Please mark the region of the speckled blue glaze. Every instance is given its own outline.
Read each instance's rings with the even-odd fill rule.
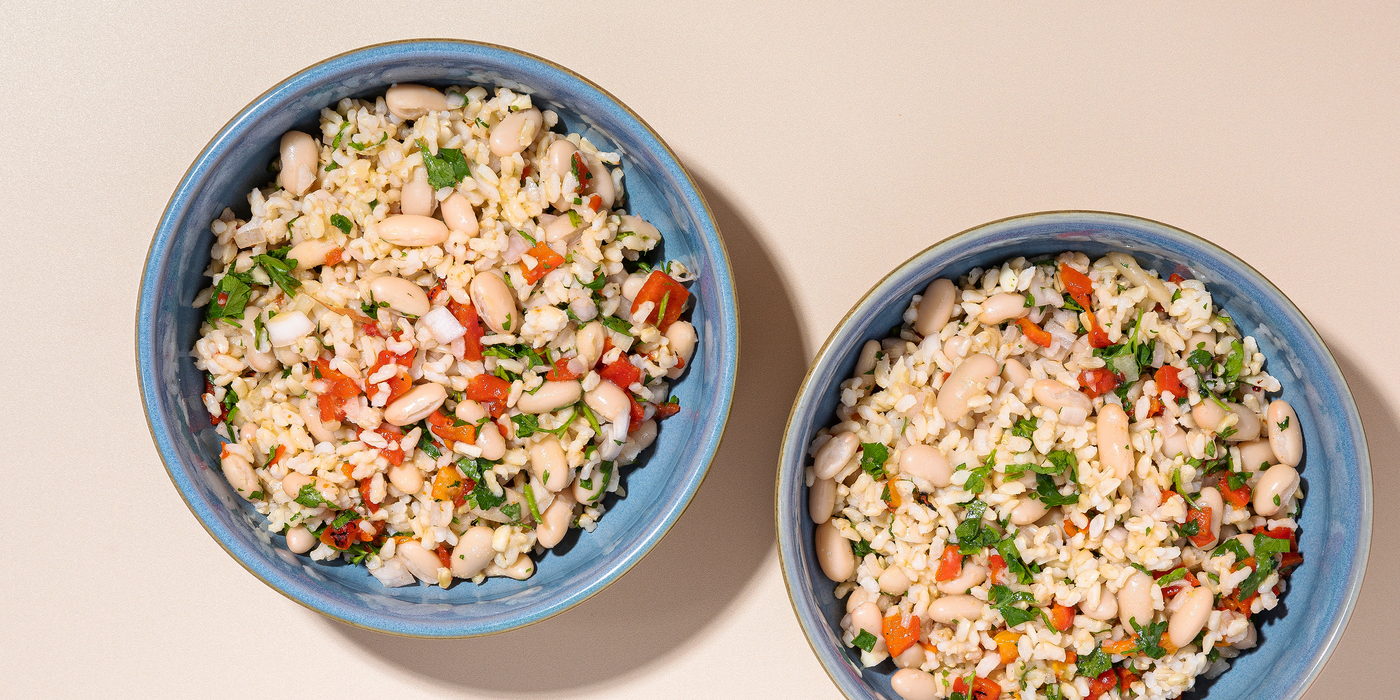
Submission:
[[[428,40],[378,45],[343,54],[306,69],[265,93],[231,120],[196,159],[174,193],[151,245],[140,291],[137,325],[137,356],[142,394],[153,438],[175,486],[206,530],[245,568],[278,591],[309,608],[354,625],[397,634],[430,637],[478,636],[516,628],[553,616],[592,596],[637,563],[677,520],[707,473],[730,410],[738,356],[737,317],[731,272],[720,235],[700,192],[661,138],[619,101],[587,80],[545,60],[502,47],[452,40]],[[189,357],[203,314],[190,303],[209,280],[202,276],[213,240],[208,225],[226,205],[247,214],[246,192],[270,180],[266,167],[275,156],[281,134],[294,127],[316,133],[318,110],[345,97],[374,96],[396,82],[497,85],[532,94],[537,104],[559,112],[563,127],[622,155],[628,209],[655,224],[665,237],[665,257],[681,260],[698,276],[690,291],[697,296],[693,318],[700,341],[689,371],[674,390],[685,410],[665,423],[648,458],[625,473],[626,499],[609,498],[609,511],[592,534],[573,533],[539,562],[537,573],[525,582],[495,578],[480,586],[382,588],[362,567],[318,564],[285,550],[284,538],[260,528],[263,518],[234,494],[218,468],[219,442],[200,399],[204,379]]]
[[[1283,385],[1282,395],[1296,408],[1305,434],[1306,457],[1301,469],[1307,497],[1300,524],[1306,564],[1295,571],[1279,608],[1259,617],[1261,645],[1234,661],[1233,668],[1213,682],[1202,681],[1187,697],[1285,700],[1300,697],[1322,667],[1340,637],[1360,590],[1370,541],[1372,504],[1370,465],[1361,421],[1344,378],[1319,336],[1297,308],[1272,283],[1235,256],[1194,235],[1163,224],[1129,216],[1094,212],[1054,212],[1017,217],[983,225],[942,241],[903,264],[873,288],[851,311],[821,349],[795,402],[782,449],[776,498],[781,562],[792,602],[811,646],[840,690],[850,699],[899,698],[890,688],[891,662],[866,670],[839,641],[839,622],[845,611],[815,559],[812,523],[806,514],[807,490],[802,480],[806,449],[817,430],[834,422],[838,384],[852,373],[862,343],[883,337],[900,319],[911,298],[936,277],[953,277],[1012,258],[1074,249],[1096,257],[1115,249],[1127,251],[1163,276],[1185,270],[1202,281],[1246,333],[1254,336],[1268,359],[1267,368]]]

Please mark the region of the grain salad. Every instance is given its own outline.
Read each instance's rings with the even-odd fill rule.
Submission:
[[[1228,667],[1228,660],[1259,641],[1252,617],[1277,606],[1292,569],[1302,563],[1296,518],[1301,507],[1302,429],[1252,337],[1244,336],[1202,283],[1175,273],[1164,280],[1121,251],[1093,260],[1078,251],[1014,261],[954,279],[937,279],[910,303],[891,337],[863,345],[852,377],[841,383],[836,424],[817,433],[805,473],[818,562],[845,605],[840,637],[866,667],[893,660],[892,689],[906,700],[1173,698]]]
[[[291,551],[316,561],[361,563],[385,587],[423,582],[447,588],[455,579],[528,578],[536,570],[533,557],[559,544],[570,529],[594,530],[608,493],[625,496],[622,472],[657,438],[658,421],[682,410],[669,392],[697,348],[696,329],[686,320],[691,272],[680,261],[656,259],[662,233],[643,219],[626,213],[621,161],[577,134],[555,133],[559,117],[514,90],[400,84],[373,98],[342,100],[320,112],[317,133],[289,132],[281,138],[275,182],[251,191],[246,221],[227,208],[212,224],[211,284],[194,302],[208,309],[192,357],[208,377],[203,402],[224,439],[220,467],[235,491],[254,506]]]

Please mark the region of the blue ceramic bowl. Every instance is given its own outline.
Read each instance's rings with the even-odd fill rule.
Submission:
[[[737,317],[731,271],[720,235],[698,188],[662,139],[625,105],[593,83],[551,62],[503,47],[461,41],[427,40],[377,45],[340,55],[304,70],[265,93],[234,117],[198,156],[172,196],[151,245],[140,290],[137,324],[137,355],[142,395],[153,439],[176,488],[211,536],[253,575],[295,601],[342,622],[391,633],[429,637],[475,636],[512,629],[553,616],[594,595],[637,563],[677,520],[707,473],[730,410],[738,354]],[[395,82],[501,85],[532,94],[537,104],[559,112],[564,127],[621,154],[630,210],[656,225],[665,234],[665,257],[681,260],[697,274],[693,320],[701,341],[687,375],[674,390],[685,410],[665,423],[650,455],[625,475],[626,499],[609,498],[609,510],[594,533],[572,534],[539,562],[536,574],[525,582],[493,578],[481,586],[460,582],[449,590],[417,586],[386,590],[361,567],[317,564],[286,551],[284,539],[261,528],[262,517],[232,492],[218,468],[219,442],[200,399],[204,379],[189,357],[203,314],[190,303],[208,280],[202,276],[212,243],[209,224],[225,206],[247,209],[246,192],[270,179],[265,167],[275,156],[281,134],[292,128],[314,129],[320,109],[343,98],[379,94]]]
[[[803,475],[806,450],[817,430],[834,422],[838,383],[850,375],[864,341],[882,338],[900,319],[911,298],[936,277],[953,277],[1012,258],[1074,249],[1096,257],[1113,250],[1127,251],[1164,277],[1183,266],[1204,283],[1245,332],[1257,338],[1269,370],[1283,385],[1282,395],[1296,408],[1304,430],[1306,455],[1302,470],[1307,496],[1300,523],[1300,544],[1307,562],[1293,573],[1281,608],[1259,617],[1262,645],[1235,660],[1231,669],[1213,682],[1201,680],[1191,697],[1292,699],[1301,696],[1333,650],[1347,622],[1361,586],[1370,541],[1372,497],[1369,458],[1360,418],[1343,376],[1319,336],[1302,314],[1274,285],[1240,259],[1205,240],[1174,227],[1134,217],[1098,212],[1054,212],[1015,217],[973,228],[926,249],[890,273],[856,304],[818,353],[792,409],[781,453],[776,501],[781,564],[791,599],[810,644],[838,688],[850,699],[899,698],[890,688],[891,662],[865,670],[839,640],[839,622],[845,611],[816,562]]]

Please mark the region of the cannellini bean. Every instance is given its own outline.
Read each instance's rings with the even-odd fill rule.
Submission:
[[[280,148],[281,169],[279,173],[278,184],[291,194],[299,196],[304,194],[315,184],[319,162],[319,147],[315,139],[306,133],[295,131],[289,131],[281,137]]]
[[[621,286],[620,290],[623,298],[629,302],[633,300],[640,291],[645,283],[648,275],[644,273],[638,272],[628,276]]]
[[[973,596],[960,594],[944,596],[933,601],[929,606],[927,610],[930,619],[936,622],[950,624],[957,620],[977,620],[982,617],[985,604]]]
[[[872,650],[875,653],[887,653],[883,635],[883,618],[880,610],[875,602],[867,602],[858,607],[850,615],[851,630],[858,635],[862,630],[876,637],[876,642]]]
[[[493,272],[485,272],[475,275],[470,284],[470,294],[477,310],[494,333],[510,333],[519,328],[522,322],[516,303],[515,296],[502,278]]]
[[[1008,293],[999,293],[985,300],[982,305],[982,310],[978,317],[978,321],[984,325],[993,326],[1026,315],[1031,309],[1025,305],[1026,298],[1024,294]]]
[[[632,215],[624,214],[620,216],[618,240],[624,238],[626,233],[630,232],[648,240],[660,240],[661,234],[655,226],[640,218]]]
[[[447,391],[442,385],[431,382],[427,382],[414,387],[386,407],[383,414],[384,421],[396,426],[405,426],[422,420],[439,408],[447,398]]]
[[[1191,643],[1205,626],[1214,604],[1214,594],[1207,588],[1199,587],[1177,595],[1186,597],[1185,601],[1170,618],[1168,625],[1168,634],[1172,643],[1179,648],[1184,647]]]
[[[1133,629],[1131,622],[1136,619],[1137,624],[1144,627],[1152,622],[1154,606],[1151,591],[1156,581],[1148,574],[1138,570],[1131,575],[1117,594],[1118,616],[1125,629]]]
[[[447,240],[448,228],[442,221],[426,216],[407,214],[389,216],[377,225],[376,230],[379,238],[388,243],[403,247],[416,247],[437,245]]]
[[[1019,361],[1015,359],[1007,359],[1002,370],[1002,378],[1010,384],[1010,385],[1019,391],[1030,379],[1030,374],[1026,367]]]
[[[541,480],[549,491],[559,493],[572,479],[573,475],[564,450],[556,437],[550,435],[530,448],[530,456],[531,472]]]
[[[970,348],[971,344],[971,339],[966,336],[955,335],[949,338],[944,342],[942,350],[949,359],[954,361],[965,356]]]
[[[290,260],[296,260],[296,270],[308,270],[325,264],[328,255],[339,247],[334,241],[322,239],[320,240],[308,240],[294,246],[288,251],[286,258]]]
[[[672,349],[680,360],[677,366],[667,373],[673,378],[679,377],[686,367],[690,366],[697,343],[697,337],[695,329],[691,323],[684,321],[676,321],[669,326],[664,333]]]
[[[602,470],[594,467],[589,479],[575,479],[573,486],[573,497],[578,503],[593,504],[599,501],[605,494],[610,476],[605,479]]]
[[[815,538],[817,559],[824,574],[831,580],[838,583],[848,580],[854,572],[856,564],[854,554],[849,541],[842,536],[831,520],[816,526]]]
[[[1157,417],[1156,422],[1159,431],[1163,437],[1162,454],[1169,458],[1173,458],[1180,454],[1185,454],[1188,450],[1188,445],[1186,432],[1182,430],[1171,417],[1165,415]]]
[[[299,494],[301,490],[304,486],[314,484],[314,478],[296,471],[291,471],[283,479],[281,483],[281,490],[289,497],[295,499]]]
[[[552,548],[560,542],[566,534],[572,521],[575,502],[571,495],[567,492],[561,492],[542,514],[542,521],[536,529],[539,544],[546,548]]]
[[[304,312],[297,310],[293,310],[280,313],[266,321],[264,325],[267,332],[267,338],[272,347],[276,348],[289,346],[304,338],[316,329],[316,324],[308,318]]]
[[[369,281],[368,288],[375,302],[387,303],[393,310],[405,315],[416,317],[425,315],[431,308],[428,297],[420,286],[402,278],[391,276],[382,276]]]
[[[580,221],[577,226],[569,216],[559,216],[544,226],[544,234],[545,240],[551,243],[568,240],[577,233],[588,227]]]
[[[515,406],[524,413],[537,414],[547,413],[568,405],[572,405],[578,401],[582,394],[581,384],[577,381],[546,381],[533,392],[522,393]]]
[[[920,444],[914,444],[904,449],[899,460],[899,473],[923,479],[935,486],[941,488],[949,486],[954,471],[947,457],[936,447]]]
[[[391,113],[403,120],[414,120],[420,118],[430,112],[446,111],[452,109],[443,93],[433,88],[417,84],[395,84],[386,91],[385,98],[386,104]]]
[[[1245,470],[1252,472],[1259,471],[1278,461],[1268,440],[1260,439],[1252,441],[1244,442],[1239,445],[1240,453],[1240,459]]]
[[[873,593],[866,589],[858,586],[852,591],[847,599],[845,607],[847,613],[851,613],[861,605],[867,602],[877,601],[880,596],[878,593]]]
[[[937,681],[933,675],[911,667],[898,669],[891,677],[891,688],[904,700],[936,700],[941,697]]]
[[[437,570],[442,567],[441,562],[436,553],[430,551],[421,545],[421,541],[409,539],[398,543],[395,549],[395,557],[400,559],[414,576],[423,581],[437,583]]]
[[[1186,348],[1186,353],[1189,354],[1198,349],[1203,349],[1213,354],[1216,344],[1215,333],[1206,331],[1195,332],[1187,341]]]
[[[582,326],[576,333],[575,338],[578,354],[578,358],[585,368],[592,369],[601,357],[604,344],[605,335],[601,323],[597,321],[592,321]]]
[[[999,373],[1000,367],[996,360],[985,354],[978,354],[967,358],[956,367],[942,386],[937,399],[938,411],[947,422],[955,423],[963,418],[970,411],[969,400],[975,396],[984,392],[988,381]]]
[[[971,588],[985,582],[988,572],[987,568],[974,563],[965,562],[959,575],[951,580],[938,582],[937,586],[938,590],[946,594],[964,594]]]
[[[413,172],[411,179],[402,186],[400,208],[403,214],[426,216],[431,216],[435,207],[434,191],[429,182],[427,172],[424,167],[416,167]]]
[[[1013,509],[1010,517],[1012,524],[1020,526],[1029,524],[1038,520],[1046,514],[1049,509],[1040,501],[1035,499],[1025,498]]]
[[[878,584],[882,592],[892,595],[902,595],[907,592],[911,584],[909,577],[897,566],[890,566],[878,577]]]
[[[488,415],[486,410],[477,402],[473,400],[467,399],[458,403],[454,413],[457,418],[467,422],[475,424],[478,423]]]
[[[844,432],[833,437],[819,449],[815,457],[813,467],[816,478],[831,479],[850,461],[860,447],[860,441],[854,433]]]
[[[1035,382],[1032,386],[1032,393],[1036,401],[1059,414],[1061,418],[1060,422],[1070,425],[1082,425],[1093,410],[1092,401],[1084,394],[1054,379],[1044,379]],[[1068,422],[1067,418],[1079,419],[1078,423]],[[1065,409],[1075,409],[1065,413]]]
[[[314,400],[306,396],[299,401],[299,414],[303,419],[308,432],[318,442],[334,442],[335,437],[322,423],[319,416],[319,409]]]
[[[1303,455],[1303,438],[1301,428],[1295,411],[1287,401],[1279,399],[1271,402],[1266,413],[1268,442],[1278,463],[1295,467],[1300,463]]]
[[[479,231],[479,222],[469,201],[462,194],[454,192],[441,203],[441,212],[444,223],[452,231],[460,231],[466,233],[468,237],[475,237]]]
[[[1237,421],[1234,426],[1235,431],[1226,437],[1226,442],[1233,443],[1258,439],[1261,433],[1261,423],[1259,415],[1241,404],[1235,403],[1227,403],[1229,410],[1237,416]]]
[[[581,184],[579,192],[584,195],[598,195],[602,201],[601,210],[611,209],[615,199],[615,187],[609,170],[596,155],[580,151],[578,155],[583,158],[588,169],[591,177],[585,178],[586,182]]]
[[[528,579],[534,572],[535,568],[531,559],[526,553],[521,553],[513,563],[506,567],[500,567],[490,563],[485,570],[486,576],[503,576],[518,580]]]
[[[1282,499],[1289,497],[1296,491],[1299,484],[1299,474],[1294,467],[1282,464],[1272,466],[1260,476],[1255,486],[1253,501],[1254,510],[1259,515],[1268,517],[1277,514],[1281,508]]]
[[[1101,583],[1099,587],[1098,605],[1090,606],[1090,598],[1086,597],[1079,605],[1080,611],[1087,617],[1102,622],[1109,621],[1118,615],[1118,605],[1116,597],[1108,591]]]
[[[496,424],[488,422],[479,429],[475,443],[482,451],[481,458],[494,461],[500,460],[504,455],[506,450],[505,442]]]
[[[289,529],[285,536],[286,542],[289,550],[296,554],[304,554],[314,547],[317,542],[316,537],[304,526],[298,525]]]
[[[1191,414],[1193,419],[1200,428],[1213,432],[1218,431],[1221,423],[1230,412],[1228,405],[1223,405],[1212,399],[1207,399],[1202,401],[1192,409]]]
[[[832,479],[816,479],[809,489],[809,516],[816,525],[827,521],[834,511],[836,495],[836,485]]]
[[[599,382],[595,388],[587,392],[584,399],[589,408],[609,422],[617,422],[622,416],[630,411],[630,402],[625,391],[609,381],[605,380]]]
[[[250,496],[259,490],[259,481],[251,464],[244,458],[236,454],[229,453],[221,458],[221,469],[227,480],[237,493],[245,499],[251,500]]]
[[[470,528],[459,536],[457,545],[453,550],[450,558],[452,575],[457,578],[468,579],[479,573],[496,555],[491,543],[494,532],[488,527],[478,525]]]
[[[577,150],[573,143],[565,139],[560,139],[553,142],[546,151],[544,161],[553,172],[561,176],[572,171],[572,156]]]
[[[1165,603],[1163,611],[1164,615],[1168,620],[1179,610],[1186,604],[1190,597],[1188,593],[1195,588],[1190,582],[1182,580],[1172,586],[1180,586],[1177,591],[1177,594]]]
[[[1214,545],[1219,538],[1220,531],[1224,510],[1224,501],[1218,489],[1209,486],[1203,488],[1196,499],[1198,508],[1207,506],[1210,510],[1209,530],[1211,537],[1210,541],[1200,546],[1201,549],[1207,549]]]
[[[881,349],[880,341],[872,339],[866,342],[863,346],[856,363],[854,376],[859,377],[872,373],[877,363],[877,355]]]
[[[390,467],[387,472],[390,483],[401,492],[410,495],[416,495],[422,490],[424,483],[423,475],[412,461],[406,461],[402,464]]]
[[[933,281],[926,287],[920,301],[914,327],[921,336],[935,335],[947,324],[953,310],[957,291],[955,285],[949,280],[940,278]]]
[[[539,133],[543,122],[542,114],[539,109],[532,108],[510,114],[504,118],[492,128],[489,139],[490,149],[495,156],[502,157],[518,153],[525,149]]]
[[[1147,287],[1148,297],[1165,307],[1170,306],[1172,294],[1161,280],[1146,273],[1138,264],[1132,256],[1121,252],[1109,253],[1106,257],[1118,267],[1119,272],[1133,284]]]
[[[894,664],[901,669],[918,669],[927,659],[926,654],[922,646],[916,643],[912,645],[903,652],[893,658]]]
[[[1097,421],[1096,440],[1101,465],[1110,470],[1120,480],[1127,477],[1134,464],[1133,453],[1128,434],[1129,423],[1127,415],[1121,407],[1115,404],[1105,404],[1100,410]]]

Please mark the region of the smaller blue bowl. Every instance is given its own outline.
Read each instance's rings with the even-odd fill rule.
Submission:
[[[1307,562],[1292,573],[1282,606],[1258,618],[1261,645],[1233,660],[1231,669],[1213,681],[1200,680],[1188,697],[1203,697],[1205,684],[1214,700],[1254,698],[1289,700],[1302,696],[1340,639],[1359,593],[1370,543],[1372,516],[1372,487],[1369,458],[1361,420],[1341,372],[1316,331],[1281,291],[1246,263],[1208,241],[1174,227],[1141,218],[1101,212],[1073,211],[1023,215],[978,226],[931,246],[891,272],[854,306],[818,353],[794,403],[781,451],[776,498],[780,561],[790,597],[810,645],[840,691],[850,699],[899,698],[891,689],[892,662],[866,670],[838,637],[844,607],[817,563],[813,542],[814,527],[806,513],[807,491],[803,478],[807,447],[818,430],[833,423],[840,382],[852,373],[860,347],[869,339],[882,339],[900,320],[911,298],[937,277],[951,278],[1013,258],[1073,250],[1097,257],[1114,250],[1127,251],[1164,278],[1183,265],[1212,292],[1216,303],[1228,310],[1243,332],[1255,337],[1268,360],[1265,367],[1282,383],[1282,395],[1295,407],[1304,430],[1306,457],[1301,469],[1307,497],[1300,521],[1300,546]]]
[[[151,244],[140,289],[137,322],[137,359],[142,397],[154,442],[175,486],[201,524],[226,551],[255,576],[298,603],[345,623],[379,631],[421,637],[466,637],[499,632],[541,621],[591,597],[636,564],[666,533],[690,501],[708,471],[730,410],[738,356],[737,314],[730,268],[721,237],[701,194],[670,148],[634,112],[596,85],[554,63],[504,47],[464,41],[426,40],[377,45],[343,54],[306,69],[263,94],[230,121],[195,160],[171,198]],[[381,95],[392,83],[506,86],[559,113],[562,127],[621,155],[629,210],[655,224],[665,237],[665,255],[695,271],[693,321],[701,338],[695,358],[674,392],[685,409],[664,423],[651,454],[625,473],[626,499],[608,498],[609,511],[593,533],[573,534],[543,557],[529,580],[491,579],[479,586],[460,582],[448,590],[432,587],[383,588],[360,566],[318,564],[288,552],[283,536],[267,533],[262,516],[232,491],[218,468],[220,444],[201,401],[204,378],[189,358],[204,314],[190,303],[209,280],[202,276],[212,244],[209,224],[226,205],[247,210],[246,193],[270,180],[265,167],[276,155],[280,136],[289,129],[315,130],[320,109],[343,98]]]

